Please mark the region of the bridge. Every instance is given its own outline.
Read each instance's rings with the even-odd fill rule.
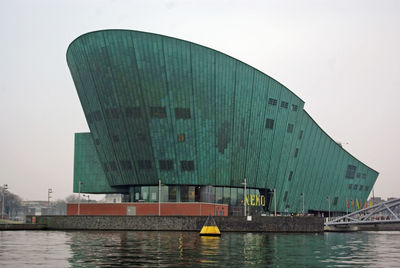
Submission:
[[[347,227],[365,225],[374,224],[372,225],[381,224],[400,224],[400,198],[392,199],[392,200],[377,204],[373,206],[356,211],[340,217],[334,219],[325,223],[325,227]]]

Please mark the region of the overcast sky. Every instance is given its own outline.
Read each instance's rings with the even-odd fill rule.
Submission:
[[[7,184],[10,191],[21,196],[25,200],[47,200],[47,188],[53,188],[53,199],[62,199],[72,193],[74,133],[89,131],[65,58],[67,47],[75,38],[86,32],[103,29],[132,29],[162,34],[198,43],[218,50],[245,62],[278,80],[305,101],[305,108],[313,118],[334,140],[345,143],[344,148],[357,158],[380,173],[375,188],[375,196],[389,197],[394,196],[400,197],[400,178],[396,169],[399,164],[400,136],[400,1],[375,0],[343,1],[138,1],[93,1],[74,0],[56,1],[8,0],[1,3],[0,18],[0,185]]]

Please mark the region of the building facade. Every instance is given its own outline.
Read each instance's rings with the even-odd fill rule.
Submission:
[[[242,215],[245,201],[253,214],[267,213],[276,207],[278,212],[299,213],[304,209],[312,213],[328,211],[344,212],[349,201],[365,202],[377,178],[378,173],[351,155],[323,131],[304,109],[304,102],[290,90],[264,73],[236,59],[217,51],[194,43],[156,34],[126,30],[104,30],[84,34],[73,41],[67,50],[67,62],[91,133],[75,133],[74,190],[89,193],[124,193],[124,201],[149,203],[160,202],[200,202],[229,205],[229,214]],[[246,181],[246,195],[244,191],[244,181]]]

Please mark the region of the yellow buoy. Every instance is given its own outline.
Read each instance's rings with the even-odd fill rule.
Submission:
[[[215,220],[210,216],[209,216],[206,221],[201,230],[200,233],[201,236],[220,236],[221,234],[219,229],[215,222]]]

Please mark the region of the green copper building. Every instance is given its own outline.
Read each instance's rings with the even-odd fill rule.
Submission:
[[[280,83],[262,72],[238,60],[220,52],[194,43],[152,33],[124,30],[104,30],[84,34],[72,42],[67,51],[67,62],[91,133],[75,133],[74,191],[78,193],[81,181],[81,193],[123,193],[128,202],[158,202],[158,185],[161,180],[161,202],[201,202],[229,204],[230,215],[242,215],[244,192],[244,178],[247,186],[247,202],[252,213],[263,213],[274,208],[273,193],[275,189],[277,211],[302,212],[303,198],[305,210],[312,213],[332,211],[342,212],[347,210],[347,201],[364,204],[377,178],[378,173],[354,157],[325,133],[304,109],[304,101]]]

